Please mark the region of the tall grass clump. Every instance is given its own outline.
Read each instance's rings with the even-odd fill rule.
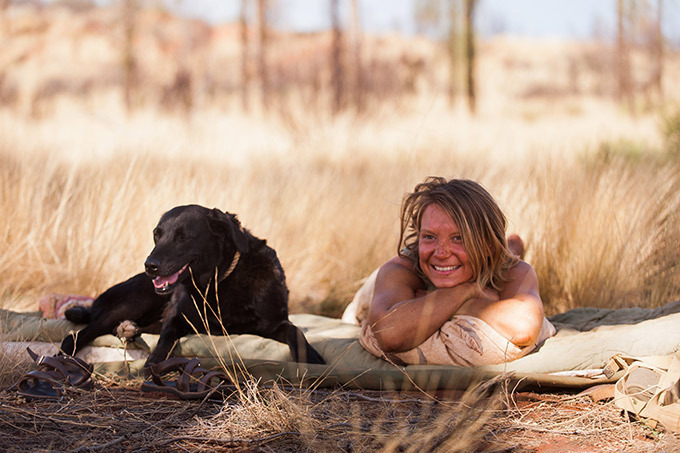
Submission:
[[[79,129],[91,132],[81,136],[65,133],[64,115],[30,122],[8,116],[0,126],[0,205],[5,215],[0,218],[0,291],[2,306],[17,309],[35,309],[39,296],[51,291],[93,295],[143,270],[142,263],[153,246],[151,231],[163,213],[176,205],[194,203],[237,213],[243,225],[275,248],[286,272],[291,310],[339,316],[365,277],[397,252],[399,209],[403,195],[429,175],[476,179],[492,193],[508,216],[510,232],[520,233],[527,245],[527,258],[537,270],[541,292],[549,313],[582,306],[654,306],[680,298],[677,270],[678,254],[678,159],[659,158],[639,139],[612,139],[607,146],[578,157],[585,141],[562,134],[551,141],[534,132],[540,127],[515,121],[499,123],[494,117],[476,120],[450,113],[436,119],[429,105],[415,103],[414,112],[379,111],[369,118],[346,113],[333,118],[297,112],[298,128],[291,129],[274,118],[240,116],[206,110],[187,123],[145,109],[126,119],[107,112],[109,124],[119,124],[125,132],[120,134],[75,108],[70,112]],[[541,129],[556,130],[555,123],[547,120]],[[541,140],[545,145],[534,149],[531,140]],[[446,136],[451,124],[461,125]]]
[[[436,451],[459,452],[499,447],[504,443],[493,438],[494,419],[499,413],[501,399],[499,391],[489,391],[497,382],[472,387],[463,393],[459,400],[438,402],[424,394],[376,398],[344,390],[315,392],[276,385],[265,387],[249,384],[227,401],[214,416],[194,419],[184,430],[184,437],[189,440],[200,440],[219,446],[227,447],[266,446],[277,451],[299,450],[320,452],[341,451],[374,451],[397,452]]]
[[[73,163],[36,154],[24,156],[18,150],[1,153],[2,191],[0,203],[6,215],[0,221],[1,273],[0,289],[5,306],[29,309],[44,292],[72,292],[92,295],[142,270],[141,264],[152,247],[151,231],[163,212],[179,204],[196,203],[237,213],[245,226],[268,241],[279,253],[291,291],[291,309],[339,316],[363,278],[396,252],[401,196],[428,175],[477,179],[488,188],[508,215],[511,229],[527,240],[528,258],[537,271],[544,301],[551,312],[582,306],[616,307],[629,305],[654,306],[679,298],[677,271],[678,253],[678,163],[620,157],[572,159],[537,159],[530,163],[502,163],[434,147],[414,152],[428,155],[426,160],[406,154],[392,156],[361,149],[346,157],[299,153],[292,158],[253,159],[239,164],[193,158],[161,157],[131,148],[105,160]]]
[[[654,160],[640,160],[622,156],[611,156],[606,159],[596,156],[572,163],[552,162],[532,169],[536,183],[529,189],[532,202],[526,206],[535,224],[529,236],[530,250],[529,258],[537,271],[543,298],[552,313],[585,306],[614,308],[628,306],[654,307],[680,298],[679,264],[680,260],[680,219],[678,213],[680,206],[680,168],[677,163],[661,164]]]
[[[676,161],[680,160],[680,107],[676,107],[661,117],[661,132],[664,139],[664,143],[666,151],[670,158]]]

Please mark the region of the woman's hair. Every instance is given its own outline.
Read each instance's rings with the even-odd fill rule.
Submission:
[[[479,184],[471,180],[455,179],[448,181],[441,177],[428,177],[424,182],[417,185],[413,192],[405,195],[402,203],[401,216],[401,227],[398,256],[413,260],[418,274],[425,278],[418,260],[419,234],[423,213],[429,205],[436,204],[443,208],[455,222],[460,230],[464,246],[477,284],[482,288],[490,287],[499,291],[507,280],[505,272],[518,262],[518,258],[509,251],[505,237],[507,221],[505,216],[491,195]]]

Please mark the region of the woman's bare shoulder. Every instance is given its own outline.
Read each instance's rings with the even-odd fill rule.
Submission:
[[[535,275],[535,270],[530,264],[523,260],[519,260],[513,267],[508,270],[508,276],[510,279],[514,279],[518,277],[523,277],[527,275]]]
[[[521,260],[507,272],[507,281],[501,293],[501,298],[510,298],[522,293],[527,294],[531,294],[539,299],[538,286],[538,277],[533,267],[528,263],[522,260]]]
[[[398,294],[402,290],[408,290],[411,292],[410,297],[413,297],[412,292],[423,287],[423,283],[415,270],[413,261],[397,256],[395,256],[381,266],[377,274],[375,291],[378,293],[393,293],[395,290]]]
[[[407,270],[415,273],[413,261],[399,256],[395,256],[386,262],[381,266],[381,269],[396,270]]]

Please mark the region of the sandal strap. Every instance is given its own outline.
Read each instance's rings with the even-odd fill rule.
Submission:
[[[149,366],[149,373],[154,383],[158,385],[165,385],[162,379],[162,375],[166,374],[173,371],[182,371],[189,362],[189,359],[182,357],[174,357],[167,360]]]
[[[191,384],[192,380],[196,380],[196,376],[208,371],[201,367],[198,358],[194,357],[187,363],[177,381],[177,386],[178,390],[185,392],[191,391]]]
[[[93,370],[93,365],[77,357],[64,355],[56,356],[46,356],[37,354],[28,347],[27,346],[27,351],[36,364],[40,366],[45,365],[59,369],[63,366],[68,367],[75,367],[91,374]]]
[[[192,392],[191,384],[196,383],[198,387],[192,391],[199,392],[208,391],[218,387],[220,385],[210,385],[216,378],[225,383],[231,383],[230,378],[224,373],[220,371],[212,371],[201,366],[199,359],[195,357],[190,359],[182,357],[173,357],[173,358],[154,364],[149,367],[150,377],[155,384],[164,388],[168,385],[162,378],[166,373],[177,371],[179,375],[175,383],[175,388],[181,392]]]
[[[75,387],[80,387],[91,383],[91,375],[93,371],[93,365],[79,358],[71,356],[50,356],[38,355],[27,346],[27,351],[36,364],[44,370],[50,371],[55,370],[61,374],[61,379],[68,382]]]
[[[210,386],[211,381],[217,378],[222,382],[231,382],[227,375],[220,371],[212,371],[200,366],[200,362],[197,358],[193,358],[187,365],[177,382],[177,389],[184,392],[191,392],[191,384],[196,383],[197,385],[196,392],[200,393],[211,390],[220,386]]]
[[[208,390],[212,390],[217,388],[223,383],[231,384],[231,381],[228,376],[224,373],[220,371],[209,371],[203,375],[199,382],[199,391],[202,392]],[[210,383],[214,378],[218,378],[220,382],[216,385],[212,386]]]
[[[674,357],[673,355],[659,356],[648,356],[638,357],[621,354],[613,356],[603,370],[603,374],[608,378],[612,378],[619,370],[627,371],[635,362],[642,362],[649,366],[661,369],[666,370],[671,366]]]

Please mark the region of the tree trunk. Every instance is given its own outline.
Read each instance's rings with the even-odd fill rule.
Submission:
[[[628,43],[626,34],[627,0],[617,0],[617,67],[618,95],[619,101],[626,104],[631,111],[633,110],[632,89],[631,82],[630,63]]]
[[[457,30],[457,15],[456,0],[449,0],[448,4],[449,21],[449,25],[447,47],[449,59],[449,76],[448,95],[450,107],[454,105],[457,92],[457,76],[456,71],[457,63],[456,61],[458,52],[456,47],[458,41],[456,36]]]
[[[133,101],[138,83],[137,70],[137,64],[134,52],[133,43],[135,31],[136,7],[136,0],[123,0],[123,16],[124,34],[123,53],[122,62],[124,78],[123,94],[125,107],[128,114],[130,113],[133,107]]]
[[[266,21],[267,11],[267,0],[258,0],[259,40],[258,65],[261,87],[262,107],[267,111],[269,104],[269,84],[267,67],[266,63],[267,49],[267,25]]]
[[[241,84],[241,95],[242,107],[244,111],[249,111],[249,86],[250,84],[248,66],[248,34],[247,19],[246,15],[247,11],[247,4],[248,0],[241,0],[240,21],[239,19],[240,28],[241,50],[241,73],[242,77]]]
[[[476,0],[465,0],[465,43],[466,51],[465,55],[466,67],[466,85],[469,111],[473,114],[476,113],[476,88],[475,65],[475,43],[474,20],[474,12],[476,4]]]
[[[655,49],[655,65],[654,82],[659,99],[659,100],[663,100],[663,85],[664,53],[664,39],[662,31],[663,9],[663,0],[657,0],[657,17],[656,26]]]
[[[332,98],[332,108],[334,113],[339,112],[343,106],[343,75],[341,61],[341,55],[342,51],[341,46],[342,34],[339,21],[339,0],[331,0],[330,4],[331,12],[332,35],[331,54],[331,72]]]
[[[359,111],[363,110],[364,104],[363,81],[361,52],[362,32],[360,21],[358,5],[358,0],[351,0],[352,16],[353,53],[354,61],[354,88],[353,92],[355,108]]]

